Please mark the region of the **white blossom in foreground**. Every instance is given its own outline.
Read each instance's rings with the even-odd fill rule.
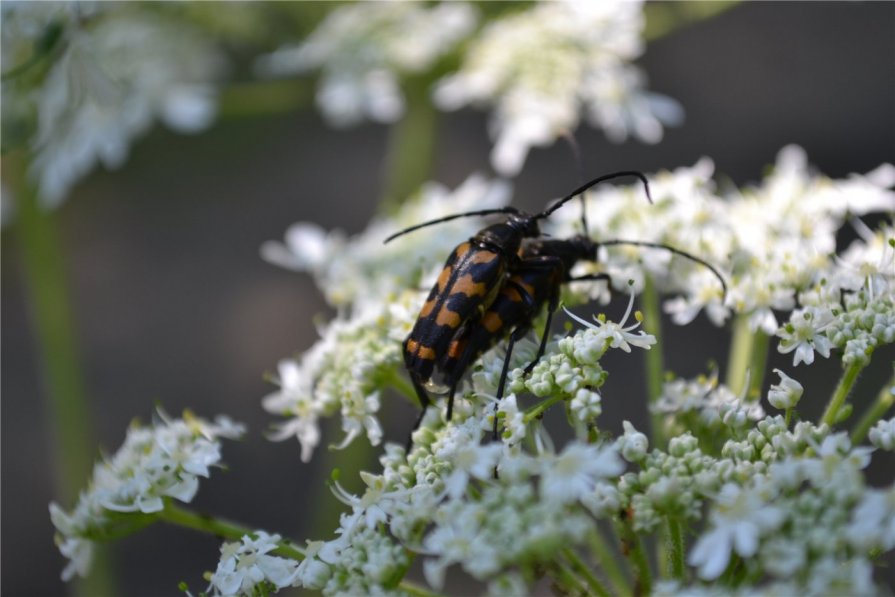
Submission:
[[[59,50],[53,54],[52,65],[37,89],[30,91],[16,87],[17,81],[4,82],[4,87],[34,103],[38,121],[32,147],[35,153],[30,172],[37,180],[42,199],[48,206],[55,206],[63,200],[73,185],[99,163],[109,169],[121,166],[128,155],[130,144],[157,120],[179,132],[190,133],[204,129],[212,122],[216,109],[216,79],[222,71],[223,55],[201,32],[180,21],[170,19],[147,9],[102,3],[65,3],[21,2],[4,11],[4,40],[12,27],[22,36],[21,22],[25,20],[24,41],[34,42],[51,27],[60,27]]]
[[[777,529],[783,521],[784,513],[772,504],[774,495],[770,488],[761,484],[743,488],[733,484],[726,484],[721,490],[711,517],[712,526],[710,531],[702,536],[693,548],[688,559],[688,564],[699,567],[699,575],[704,579],[714,579],[721,575],[728,563],[732,551],[743,557],[751,557],[757,552],[760,537]]]
[[[870,429],[868,434],[870,442],[878,448],[890,451],[895,451],[895,417],[885,420],[880,420]],[[895,393],[895,387],[891,390]]]
[[[644,91],[644,75],[631,63],[644,51],[640,35],[643,25],[641,2],[608,1],[604,2],[545,2],[501,17],[487,24],[466,50],[460,70],[440,81],[434,92],[435,103],[446,110],[470,104],[494,108],[490,126],[496,144],[491,155],[491,163],[500,174],[512,176],[519,172],[530,147],[548,145],[562,135],[575,129],[582,119],[603,130],[614,141],[622,141],[630,134],[652,144],[662,139],[663,124],[678,124],[682,117],[682,109],[670,98]]]
[[[71,560],[61,575],[66,581],[76,574],[83,576],[89,571],[94,541],[113,531],[116,525],[127,525],[126,513],[154,514],[164,509],[166,500],[171,498],[189,503],[198,491],[199,477],[209,477],[211,467],[220,464],[220,438],[235,439],[243,434],[243,426],[221,416],[211,423],[186,413],[183,419],[170,419],[160,413],[160,418],[151,428],[134,425],[129,429],[124,444],[114,455],[95,465],[91,482],[81,494],[73,511],[65,511],[55,503],[50,503],[50,514],[57,531],[56,540],[61,552]]]
[[[294,584],[299,575],[299,561],[270,554],[277,547],[281,537],[276,534],[271,535],[263,531],[256,531],[253,537],[246,535],[238,542],[226,542],[221,547],[221,558],[215,572],[211,575],[209,589],[212,595],[220,596],[241,595],[252,595],[257,592],[274,591]]]
[[[336,7],[305,41],[297,45],[283,47],[259,60],[257,67],[262,74],[283,76],[319,69],[321,73],[316,103],[329,122],[337,126],[347,126],[365,119],[381,122],[395,122],[405,112],[405,102],[400,83],[400,77],[425,72],[470,33],[477,21],[476,9],[465,3],[445,3],[432,6],[407,2],[371,2]]]

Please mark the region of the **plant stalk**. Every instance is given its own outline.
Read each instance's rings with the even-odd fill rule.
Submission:
[[[750,329],[748,318],[745,314],[737,314],[734,319],[730,351],[729,354],[725,384],[734,394],[738,394],[745,389],[744,385],[747,371],[752,358],[755,333]]]
[[[254,536],[255,530],[240,524],[216,518],[212,516],[195,512],[182,507],[169,500],[166,504],[164,509],[159,514],[159,519],[170,524],[214,535],[225,539],[238,540],[247,535]],[[299,561],[303,560],[305,556],[304,552],[287,540],[281,540],[277,548],[272,553]]]
[[[70,504],[76,500],[80,489],[91,473],[96,444],[81,365],[79,361],[69,291],[66,281],[64,260],[53,212],[41,207],[37,189],[26,178],[27,158],[22,154],[4,156],[4,166],[15,200],[14,232],[18,242],[28,295],[26,302],[37,339],[38,358],[42,367],[42,395],[50,422],[48,433],[52,439],[54,471],[57,495],[62,503]],[[75,592],[81,594],[115,594],[112,570],[104,550],[100,549],[95,555],[90,578],[79,580]]]
[[[667,517],[667,554],[669,558],[670,573],[673,578],[679,581],[684,580],[684,545],[683,536],[680,523],[671,517]]]
[[[859,362],[855,362],[848,366],[838,384],[820,421],[831,426],[835,424],[839,412],[850,392],[859,374],[865,365]]]
[[[582,578],[589,589],[589,594],[598,595],[602,597],[609,597],[611,594],[590,568],[582,560],[577,552],[571,548],[567,548],[563,550],[563,554],[569,562],[572,569],[575,572]]]
[[[595,529],[589,536],[589,546],[597,561],[600,562],[600,567],[608,578],[610,583],[610,593],[614,595],[629,595],[632,593],[630,581],[623,570],[618,559],[618,555],[606,542],[599,529]]]

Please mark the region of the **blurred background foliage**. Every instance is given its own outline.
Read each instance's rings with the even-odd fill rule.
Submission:
[[[300,219],[357,233],[385,201],[397,202],[429,178],[455,187],[473,171],[491,172],[487,114],[474,108],[440,113],[426,100],[430,83],[459,64],[458,53],[446,55],[430,73],[401,79],[408,110],[395,124],[364,122],[352,128],[333,129],[314,107],[316,75],[259,79],[256,57],[306,38],[337,4],[272,2],[78,3],[39,22],[16,22],[16,2],[3,2],[2,239],[2,592],[13,596],[64,593],[47,505],[52,499],[71,504],[95,457],[118,447],[131,418],[148,419],[158,403],[174,414],[188,407],[203,415],[226,413],[250,425],[246,441],[224,448],[231,471],[202,484],[197,507],[297,538],[319,538],[337,519],[323,484],[335,458],[343,468],[342,482],[351,490],[354,470],[374,465],[361,441],[342,454],[322,451],[309,465],[300,465],[298,444],[273,444],[262,437],[271,419],[259,406],[269,388],[262,377],[281,357],[306,349],[315,339],[315,318],[328,311],[310,279],[279,270],[259,260],[258,247]],[[707,154],[736,185],[757,180],[783,144],[802,144],[813,164],[832,178],[866,171],[895,158],[895,3],[759,3],[683,2],[646,5],[645,52],[637,63],[649,76],[649,88],[679,100],[687,116],[682,127],[667,129],[661,144],[610,143],[601,132],[583,125],[576,132],[589,175],[629,168],[650,171],[690,164]],[[33,140],[59,131],[40,129],[38,92],[71,42],[71,28],[150,14],[162,30],[192,30],[221,58],[220,66],[207,71],[214,116],[187,137],[153,122],[165,119],[165,109],[150,106],[153,117],[134,126],[134,141],[95,169],[91,161],[54,202],[43,199],[28,171],[42,147]],[[84,587],[83,593],[171,594],[182,579],[200,588],[200,572],[215,567],[219,541],[156,526],[115,545],[108,557],[115,585]],[[562,144],[532,150],[514,185],[517,206],[533,209],[577,184],[577,167]],[[612,397],[643,394],[637,364],[611,363],[605,417],[645,420],[644,405]],[[679,329],[664,322],[669,342],[705,346],[695,353],[724,355],[728,338],[703,320]],[[402,441],[416,413],[396,399],[385,403],[386,440]],[[683,352],[666,355],[666,366],[685,376],[704,371],[706,362]],[[526,8],[526,3],[477,3],[482,21]],[[806,394],[832,386],[841,372],[832,364],[806,383]],[[124,44],[137,60],[153,54],[136,36]],[[890,373],[867,373],[858,389],[879,387]],[[769,368],[789,361],[773,354]],[[185,69],[197,56],[180,54]],[[331,428],[323,443],[339,437]],[[891,349],[876,359],[892,361]]]

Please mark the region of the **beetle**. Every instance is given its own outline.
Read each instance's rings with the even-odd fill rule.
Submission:
[[[456,247],[447,260],[435,284],[431,290],[410,333],[403,344],[403,357],[413,386],[420,400],[422,411],[414,428],[421,422],[429,403],[428,390],[443,391],[447,389],[432,382],[433,373],[445,362],[452,339],[463,330],[473,330],[508,281],[508,275],[518,272],[524,263],[530,268],[544,266],[533,263],[543,261],[538,255],[531,258],[522,255],[523,240],[541,236],[538,221],[547,217],[566,203],[590,188],[602,182],[626,176],[635,176],[643,183],[648,200],[652,202],[647,179],[640,171],[622,171],[601,176],[586,182],[539,213],[529,214],[512,207],[465,212],[444,217],[408,227],[388,237],[386,243],[402,235],[426,227],[464,217],[504,214],[508,216],[505,221],[490,225]],[[452,418],[453,396],[448,401],[447,419]],[[462,371],[455,368],[452,379],[462,375]]]

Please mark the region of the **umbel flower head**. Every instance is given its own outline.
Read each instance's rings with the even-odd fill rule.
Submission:
[[[477,20],[477,12],[471,5],[461,2],[440,3],[433,6],[408,2],[365,2],[335,8],[307,39],[299,44],[285,46],[259,60],[257,67],[262,74],[283,76],[319,69],[322,74],[317,93],[318,106],[329,122],[336,126],[347,126],[368,119],[385,123],[397,121],[405,113],[405,102],[400,83],[400,77],[422,73],[432,68],[437,60],[453,48],[473,30]]]
[[[682,109],[672,98],[644,91],[645,76],[631,63],[644,51],[640,35],[643,26],[642,3],[636,1],[575,2],[562,1],[540,3],[487,24],[471,42],[459,70],[439,82],[434,93],[435,104],[445,109],[455,109],[468,104],[493,108],[490,126],[496,144],[491,155],[492,166],[503,175],[513,176],[519,172],[531,147],[548,145],[586,119],[594,127],[603,129],[612,141],[621,141],[630,135],[652,144],[662,139],[663,124],[678,124],[682,118]]]
[[[59,28],[58,50],[49,54],[52,63],[45,76],[35,85],[28,76],[3,81],[4,116],[13,111],[25,114],[36,109],[37,129],[31,143],[35,154],[30,173],[37,181],[43,203],[52,207],[60,203],[73,185],[98,163],[108,168],[117,168],[124,162],[134,139],[145,133],[156,120],[181,133],[193,133],[207,128],[214,119],[216,108],[216,81],[224,67],[223,55],[202,32],[184,22],[125,3],[83,2],[4,2],[3,7],[3,73],[11,72],[24,61],[49,31]]]
[[[641,32],[643,28],[642,1],[604,0],[600,2],[539,2],[521,9],[510,7],[475,31],[480,17],[474,6],[460,2],[445,2],[427,5],[405,2],[362,3],[335,8],[304,42],[283,47],[257,61],[261,74],[282,76],[320,70],[316,100],[325,118],[335,126],[351,125],[367,119],[379,122],[395,122],[406,112],[401,80],[413,77],[432,82],[444,71],[438,61],[446,56],[460,54],[458,69],[435,82],[431,100],[441,109],[454,110],[467,105],[492,108],[490,129],[496,143],[490,159],[495,170],[503,176],[518,175],[530,147],[548,145],[583,121],[604,130],[611,141],[621,141],[631,135],[650,144],[661,140],[664,125],[679,124],[683,109],[671,98],[646,91],[644,74],[632,63],[643,51]]]
[[[168,499],[190,502],[198,491],[199,477],[209,477],[211,468],[220,464],[220,438],[237,439],[244,433],[244,427],[223,416],[210,423],[187,412],[182,419],[171,419],[161,412],[152,427],[143,427],[135,423],[128,431],[125,441],[116,453],[95,465],[91,482],[72,511],[66,511],[54,502],[50,504],[51,519],[57,530],[56,541],[60,551],[71,560],[61,575],[66,581],[76,574],[85,576],[90,568],[94,541],[114,534],[116,527],[127,527],[131,522],[127,514],[154,514],[163,510]]]

